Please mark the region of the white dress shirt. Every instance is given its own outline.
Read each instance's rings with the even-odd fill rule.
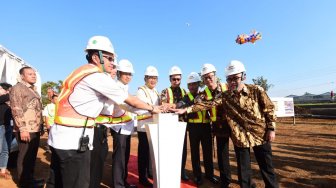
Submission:
[[[144,87],[149,95],[148,97],[144,90],[139,88],[137,92],[137,97],[144,102],[153,105],[159,105],[159,96],[157,91],[155,88],[151,89],[150,89],[146,86],[144,86]],[[141,120],[137,122],[137,131],[141,132],[145,132],[145,124],[152,122],[153,122],[153,118],[148,118],[150,119]]]
[[[132,120],[128,122],[116,124],[103,124],[107,127],[111,128],[116,132],[118,133],[120,130],[120,134],[126,135],[130,135],[133,133],[134,125],[134,120],[135,114],[129,112],[121,108],[121,106],[115,104],[112,100],[108,100],[104,106],[104,108],[102,112],[102,114],[112,114],[114,118],[115,117],[119,117],[125,114],[126,112],[130,117],[131,115]],[[124,85],[122,82],[118,81],[116,81],[118,86],[128,93],[128,85]],[[125,103],[122,104],[124,107],[127,106]]]
[[[73,93],[69,97],[69,102],[77,112],[85,116],[95,118],[99,115],[103,108],[104,104],[108,99],[113,101],[114,103],[119,104],[123,103],[128,97],[128,93],[122,88],[113,80],[109,74],[105,73],[94,73],[85,77],[75,85]],[[57,149],[70,150],[77,150],[79,146],[79,140],[82,135],[83,128],[69,127],[55,124],[55,125],[51,127],[48,139],[48,144],[53,147]],[[88,135],[90,139],[89,144],[90,149],[93,149],[92,145],[94,132],[93,128],[86,128],[84,135]]]

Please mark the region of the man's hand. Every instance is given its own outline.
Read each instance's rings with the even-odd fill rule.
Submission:
[[[275,139],[275,131],[269,130],[268,130],[266,134],[266,140],[270,142],[274,141]]]
[[[20,132],[20,135],[21,141],[28,142],[30,142],[30,133],[28,132]]]
[[[151,113],[156,114],[161,113],[161,110],[159,106],[151,106],[153,107],[153,111],[152,109]]]
[[[169,111],[169,106],[165,105],[163,105],[159,106],[159,107],[162,113],[165,113]]]
[[[187,109],[188,108],[183,108],[185,109],[171,109],[169,110],[176,113],[174,114],[178,114],[181,115],[185,113],[186,113]]]

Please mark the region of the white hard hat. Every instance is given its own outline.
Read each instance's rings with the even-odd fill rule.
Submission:
[[[117,68],[118,71],[129,73],[134,73],[133,65],[132,64],[129,60],[125,59],[123,59],[119,61]]]
[[[196,82],[200,82],[201,80],[201,79],[198,73],[195,72],[191,72],[188,77],[187,80],[187,84]]]
[[[203,64],[201,71],[201,76],[202,76],[211,72],[216,72],[216,67],[215,69],[214,65],[210,64]]]
[[[111,42],[107,37],[103,36],[94,36],[90,38],[87,45],[85,49],[86,53],[89,50],[99,50],[107,52],[114,54],[115,54],[114,48]]]
[[[182,73],[181,69],[177,66],[173,66],[170,70],[169,73],[170,77],[172,75],[178,75],[178,74],[182,75]]]
[[[226,68],[225,71],[225,75],[228,76],[236,74],[243,72],[246,72],[245,65],[244,67],[243,63],[237,60],[232,60]]]
[[[158,71],[154,66],[148,66],[146,69],[145,74],[143,75],[150,76],[159,76]]]

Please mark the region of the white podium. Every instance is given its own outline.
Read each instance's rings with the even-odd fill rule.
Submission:
[[[178,122],[178,114],[167,113],[162,114],[156,114],[153,116],[154,122],[145,125],[147,137],[149,142],[150,154],[152,163],[153,181],[154,188],[180,188],[181,180],[181,171],[182,155],[184,139],[186,127],[186,122]]]

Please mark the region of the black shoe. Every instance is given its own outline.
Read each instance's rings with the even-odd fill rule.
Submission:
[[[39,183],[43,182],[44,184],[45,180],[41,178],[37,179],[36,180],[35,178],[31,180],[31,183]]]
[[[125,188],[137,188],[137,186],[132,184],[130,184],[126,182],[125,184]]]
[[[29,187],[32,188],[43,188],[45,184],[44,180],[42,179],[38,179],[40,180],[33,180],[33,183],[32,181]]]
[[[203,184],[202,178],[201,177],[197,177],[194,179],[194,183],[198,186]]]
[[[184,171],[181,173],[181,179],[184,181],[189,181],[189,178]]]
[[[220,181],[218,177],[214,176],[206,176],[206,180],[207,179],[214,184],[219,184]]]
[[[139,180],[139,184],[143,185],[145,187],[153,187],[153,184],[146,179],[142,179],[144,180]]]

